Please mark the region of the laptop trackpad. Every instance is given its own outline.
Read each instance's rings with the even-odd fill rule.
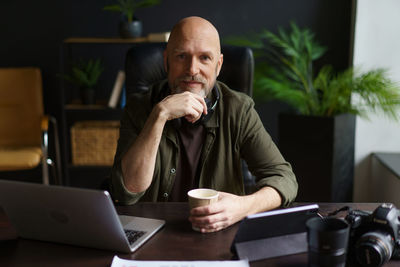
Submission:
[[[134,230],[147,231],[151,231],[160,227],[160,225],[164,224],[165,223],[161,220],[133,216],[119,215],[119,218],[124,229]]]

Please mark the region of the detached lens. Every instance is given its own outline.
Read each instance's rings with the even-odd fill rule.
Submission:
[[[358,241],[355,249],[357,260],[361,265],[366,266],[381,266],[390,259],[393,251],[394,244],[390,234],[384,232],[378,231],[373,232],[368,232],[362,235]]]

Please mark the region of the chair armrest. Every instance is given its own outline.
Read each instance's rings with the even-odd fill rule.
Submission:
[[[48,131],[49,123],[49,117],[48,115],[44,115],[41,120],[41,129],[42,133],[44,131]]]
[[[59,142],[57,122],[54,117],[48,115],[44,115],[41,120],[42,143],[42,153],[46,164],[54,165],[53,161],[49,158],[48,151],[48,145],[49,139],[48,137],[49,125],[51,122],[54,138],[54,147],[56,155],[55,166],[56,171],[55,176],[55,180],[56,184],[61,185],[62,183],[61,157],[60,152],[60,146]],[[44,183],[49,183],[48,178],[48,173],[47,177]]]

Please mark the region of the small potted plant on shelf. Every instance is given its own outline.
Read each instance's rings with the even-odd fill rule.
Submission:
[[[313,33],[307,29],[301,29],[293,22],[289,31],[281,29],[275,34],[266,30],[251,37],[236,37],[229,40],[231,44],[250,46],[254,51],[255,59],[254,96],[260,99],[276,99],[286,103],[292,107],[292,113],[283,113],[279,115],[278,124],[278,145],[283,155],[292,165],[298,179],[299,187],[298,201],[328,201],[343,202],[352,200],[355,138],[355,127],[356,115],[368,118],[369,112],[382,113],[392,119],[399,120],[400,116],[400,87],[388,78],[387,71],[383,69],[374,69],[363,73],[358,69],[351,67],[341,72],[337,72],[329,65],[322,66],[318,72],[314,68],[314,62],[325,54],[326,48],[320,45],[315,41]]]
[[[80,59],[72,64],[71,73],[69,74],[60,75],[60,77],[75,85],[79,88],[81,96],[82,103],[87,105],[95,103],[95,87],[97,84],[100,76],[104,70],[103,62],[99,59],[92,59],[86,60]]]
[[[104,6],[103,10],[118,12],[122,14],[121,20],[119,24],[119,33],[122,38],[134,38],[142,36],[142,22],[135,17],[134,15],[137,9],[147,7],[153,6],[159,4],[161,0],[116,0],[117,2],[116,4]]]

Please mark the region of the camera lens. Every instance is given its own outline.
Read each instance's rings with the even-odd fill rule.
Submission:
[[[309,219],[306,223],[308,246],[308,265],[322,267],[320,266],[340,267],[344,267],[346,261],[347,249],[349,234],[349,226],[347,222],[341,219],[335,218],[322,218],[317,217]]]
[[[391,235],[386,232],[376,231],[363,234],[357,242],[355,250],[356,250],[356,256],[357,260],[361,265],[366,266],[381,266],[390,259],[393,251],[394,244]]]

